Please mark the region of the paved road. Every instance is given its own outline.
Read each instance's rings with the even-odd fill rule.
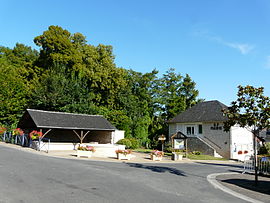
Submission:
[[[244,201],[216,189],[207,182],[206,176],[211,173],[215,173],[233,171],[239,169],[235,166],[218,166],[214,164],[196,163],[161,164],[155,163],[140,164],[132,163],[113,163],[83,160],[65,159],[44,156],[2,146],[0,146],[0,203],[15,203],[19,202],[36,203],[45,203],[63,202],[67,203],[86,202],[115,202],[119,203],[126,202],[156,202],[193,202],[203,202],[212,203],[233,202],[235,203]]]

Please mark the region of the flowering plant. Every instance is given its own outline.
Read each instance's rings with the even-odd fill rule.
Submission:
[[[86,151],[90,151],[95,152],[95,148],[92,146],[78,146],[77,150]]]
[[[164,154],[164,152],[156,150],[154,151],[153,152],[152,150],[151,155],[154,155],[158,157],[162,157]]]
[[[22,135],[25,133],[19,128],[14,129],[12,131],[12,135]]]
[[[3,126],[0,126],[0,134],[3,134],[6,130],[7,129]]]
[[[32,140],[39,138],[41,138],[43,134],[41,134],[43,133],[35,130],[34,130],[29,134],[31,135],[29,135]]]
[[[123,155],[131,154],[131,150],[121,150],[119,149],[115,151],[117,155],[118,154],[125,154]]]

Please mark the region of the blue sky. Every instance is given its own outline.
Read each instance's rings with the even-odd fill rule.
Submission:
[[[86,36],[89,44],[96,45],[100,43],[113,46],[117,66],[142,72],[148,72],[155,68],[162,74],[170,68],[175,68],[177,72],[183,75],[188,73],[197,84],[197,88],[200,93],[199,97],[208,100],[218,100],[228,105],[236,99],[237,85],[252,85],[257,87],[261,86],[265,87],[265,94],[270,96],[270,38],[270,1],[264,0],[251,1],[247,0],[167,0],[82,0],[47,0],[43,1],[35,0],[0,0],[0,30],[0,45],[12,47],[18,42],[38,49],[33,42],[34,37],[39,35],[51,25],[59,25],[72,33],[79,32]]]

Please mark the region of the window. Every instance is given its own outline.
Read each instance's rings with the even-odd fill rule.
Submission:
[[[194,135],[194,127],[187,127],[186,129],[187,135]]]
[[[202,125],[198,125],[198,134],[202,134],[203,132]]]

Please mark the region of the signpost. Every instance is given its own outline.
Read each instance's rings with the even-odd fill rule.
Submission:
[[[164,143],[166,139],[166,136],[165,135],[161,135],[158,137],[158,141],[159,139],[162,143],[162,153],[164,150]]]

